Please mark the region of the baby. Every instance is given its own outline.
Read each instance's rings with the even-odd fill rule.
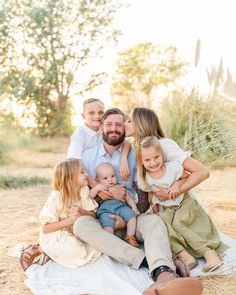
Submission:
[[[114,199],[110,200],[105,200],[100,206],[97,211],[97,218],[99,219],[102,226],[105,230],[113,234],[114,232],[115,220],[110,217],[111,214],[119,216],[123,218],[127,224],[127,232],[125,236],[124,240],[130,244],[135,247],[139,246],[135,238],[136,226],[136,216],[140,214],[134,201],[126,190],[125,202]],[[90,190],[90,198],[95,198],[99,191],[107,191],[111,187],[117,184],[117,180],[115,170],[113,166],[109,163],[103,163],[98,165],[96,169],[96,179],[98,183],[95,187]]]

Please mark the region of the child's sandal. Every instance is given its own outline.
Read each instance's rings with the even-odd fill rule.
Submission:
[[[30,265],[31,266],[34,263],[36,258],[38,257],[43,253],[41,249],[40,248],[39,244],[35,244],[37,245],[30,245],[24,249],[23,250],[20,257],[20,263],[24,271],[26,271]]]
[[[50,259],[50,258],[46,253],[42,253],[40,258],[38,262],[36,262],[40,265],[43,265],[49,261]]]

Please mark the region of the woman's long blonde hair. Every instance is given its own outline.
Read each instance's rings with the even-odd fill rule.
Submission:
[[[82,166],[82,162],[80,160],[72,158],[69,158],[56,164],[56,165],[54,169],[54,179],[53,186],[54,184],[54,189],[59,191],[61,193],[64,207],[68,207],[72,202],[80,200],[79,199],[79,189],[81,188],[81,184],[79,182],[79,172]]]
[[[152,110],[148,108],[142,107],[138,107],[134,108],[131,115],[133,124],[135,129],[135,136],[134,134],[135,140],[135,144],[139,144],[141,140],[145,137],[150,136],[154,136],[159,139],[161,138],[165,138],[166,137],[164,132],[160,124],[157,114]]]
[[[148,190],[151,190],[151,188],[147,182],[146,180],[146,176],[147,172],[144,166],[143,167],[142,156],[142,151],[143,149],[152,147],[159,152],[160,152],[163,158],[163,162],[164,164],[165,160],[164,152],[158,139],[154,136],[148,136],[143,138],[136,148],[137,169],[138,176]]]

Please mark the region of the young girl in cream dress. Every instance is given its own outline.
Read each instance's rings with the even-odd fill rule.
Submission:
[[[52,259],[58,263],[70,268],[77,268],[89,262],[93,262],[100,257],[101,253],[91,246],[75,237],[72,232],[72,227],[77,218],[83,215],[90,215],[94,217],[96,216],[95,211],[98,205],[94,200],[89,198],[89,189],[87,185],[87,174],[80,160],[76,159],[68,159],[58,163],[55,168],[54,175],[54,190],[48,198],[39,216],[42,227],[40,233],[40,245],[43,251]]]

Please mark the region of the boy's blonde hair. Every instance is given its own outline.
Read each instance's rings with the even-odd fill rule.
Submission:
[[[86,100],[85,100],[83,104],[83,111],[85,111],[86,106],[91,103],[96,102],[100,102],[103,106],[104,104],[100,99],[94,98],[90,98]]]
[[[79,190],[81,186],[79,182],[79,171],[82,166],[82,162],[80,160],[72,158],[70,158],[63,161],[58,162],[55,167],[54,170],[54,179],[53,186],[54,184],[54,189],[59,191],[60,192],[62,196],[63,204],[65,207],[68,207],[70,203],[75,202],[73,201],[78,201],[79,197]]]
[[[134,108],[131,115],[133,124],[135,129],[135,136],[134,134],[135,140],[135,144],[139,144],[141,140],[145,137],[149,136],[153,136],[157,138],[157,139],[164,138],[166,137],[164,132],[160,124],[157,114],[152,110],[148,108],[142,107],[138,107]]]
[[[153,136],[148,136],[144,138],[143,138],[140,143],[136,148],[137,167],[137,172],[139,177],[145,186],[148,190],[152,190],[146,180],[146,170],[143,165],[142,160],[142,155],[141,153],[143,149],[152,147],[159,152],[160,152],[163,158],[163,164],[165,161],[165,157],[164,152],[159,141],[157,137]]]

